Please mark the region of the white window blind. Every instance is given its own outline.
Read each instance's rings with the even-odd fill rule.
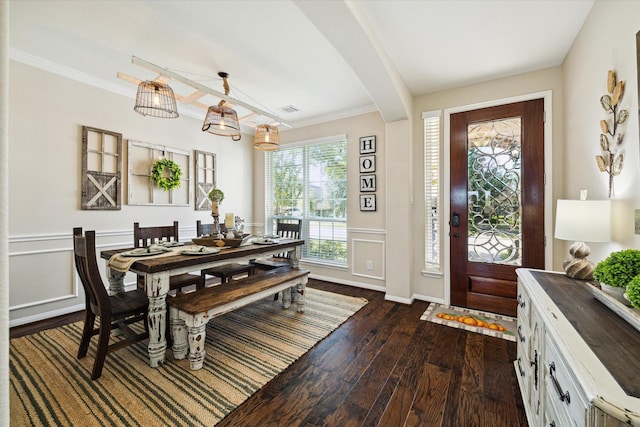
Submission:
[[[302,251],[303,259],[346,265],[347,255],[346,209],[347,205],[347,150],[346,135],[329,138],[324,138],[322,142],[314,141],[286,146],[277,151],[267,152],[265,157],[266,161],[266,208],[266,233],[275,233],[277,219],[302,219],[302,237],[305,241]]]
[[[441,268],[440,243],[441,239],[440,210],[440,185],[441,181],[440,172],[440,111],[423,112],[424,132],[424,169],[425,199],[425,271],[430,272],[440,272]]]

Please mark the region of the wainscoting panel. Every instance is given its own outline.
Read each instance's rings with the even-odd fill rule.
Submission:
[[[10,311],[74,298],[78,297],[78,283],[75,272],[72,252],[68,247],[55,250],[28,251],[17,253],[11,253],[9,258],[10,274],[10,291],[9,295]]]
[[[385,280],[385,240],[359,239],[355,238],[351,240],[352,246],[352,275],[364,277],[372,279]]]

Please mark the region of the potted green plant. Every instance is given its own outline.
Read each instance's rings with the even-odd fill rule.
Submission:
[[[610,294],[623,303],[627,305],[627,301],[622,297],[625,291],[625,287],[632,281],[632,279],[640,274],[640,250],[634,249],[626,249],[611,253],[608,257],[598,263],[595,268],[593,273],[594,279],[600,282],[602,290]]]
[[[640,275],[637,275],[627,284],[626,289],[626,297],[630,303],[632,307],[637,308],[635,309],[640,309]]]

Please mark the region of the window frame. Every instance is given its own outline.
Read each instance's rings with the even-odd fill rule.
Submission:
[[[424,245],[424,259],[423,274],[442,275],[443,262],[442,251],[442,221],[441,217],[442,209],[442,170],[441,166],[442,154],[441,150],[442,128],[442,110],[435,110],[422,113],[423,125],[424,175],[424,224],[425,228]]]
[[[347,135],[342,134],[322,138],[291,143],[282,146],[277,152],[265,152],[265,233],[272,234],[275,230],[277,219],[302,219],[301,238],[306,241],[302,248],[301,261],[313,263],[320,263],[337,267],[346,267],[348,258],[347,217],[347,209],[349,196],[348,191],[348,144]],[[310,157],[309,152],[312,147],[333,143],[343,145],[339,148],[344,150],[344,180],[345,196],[343,201],[344,217],[327,217],[312,215],[310,196]],[[302,201],[302,214],[298,216],[287,215],[283,213],[275,215],[273,191],[274,182],[272,162],[273,157],[284,150],[290,150],[303,148],[302,178],[303,184],[302,195],[298,200]],[[320,256],[311,256],[310,251],[310,243],[314,240],[326,242],[338,242],[342,249],[340,258],[328,258]],[[321,223],[328,224],[322,231],[330,230],[331,238],[314,239],[316,234],[320,237],[321,229],[314,233],[315,226],[321,227]],[[301,208],[298,206],[288,206],[289,209]],[[331,253],[320,251],[320,255]]]

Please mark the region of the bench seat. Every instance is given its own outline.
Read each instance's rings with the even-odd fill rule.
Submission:
[[[308,279],[309,271],[286,266],[271,270],[265,273],[251,276],[220,285],[198,289],[194,292],[182,294],[166,300],[169,307],[174,359],[181,359],[188,358],[192,370],[200,369],[203,365],[205,354],[205,345],[206,325],[210,319],[283,291],[283,308],[290,308],[292,296],[299,312],[304,312],[304,292]]]

